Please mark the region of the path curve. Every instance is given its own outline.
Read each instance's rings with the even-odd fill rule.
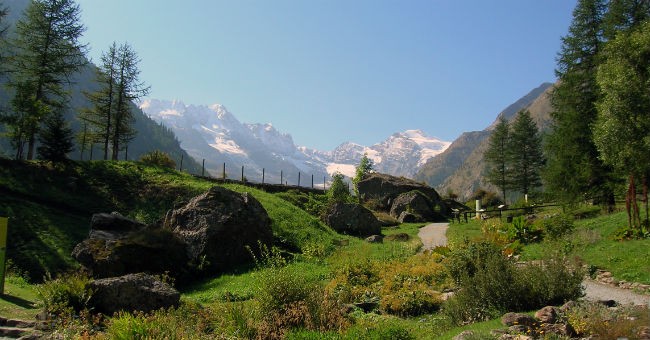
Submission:
[[[604,300],[613,300],[620,304],[646,305],[650,308],[650,295],[646,295],[638,294],[630,290],[614,287],[608,285],[602,284],[590,279],[585,279],[582,284],[584,288],[585,295],[585,299],[593,301]],[[447,246],[446,232],[449,226],[449,223],[431,223],[419,229],[418,235],[423,243],[422,251],[430,250],[438,246]]]
[[[447,244],[446,232],[450,223],[431,223],[419,229],[418,235],[422,241],[423,245],[422,250],[430,250],[438,246],[446,246]]]

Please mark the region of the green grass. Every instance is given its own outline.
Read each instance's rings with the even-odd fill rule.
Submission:
[[[466,239],[469,240],[476,239],[482,235],[481,226],[481,221],[476,219],[469,219],[468,223],[462,222],[460,223],[456,222],[450,223],[446,234],[449,244],[453,246],[455,244],[460,244],[464,243]]]
[[[39,311],[37,304],[37,298],[36,287],[28,283],[21,277],[12,275],[8,275],[5,280],[4,293],[0,298],[0,315],[7,318],[22,319],[33,319]]]
[[[560,248],[580,258],[588,264],[595,266],[601,269],[611,271],[614,277],[621,280],[650,284],[650,263],[647,258],[650,245],[650,239],[618,241],[614,238],[615,231],[620,227],[627,225],[627,216],[624,211],[612,214],[599,216],[594,218],[575,221],[576,229],[572,234],[555,242],[544,242],[525,246],[522,253],[522,258],[526,260],[542,258],[546,250],[550,247]]]

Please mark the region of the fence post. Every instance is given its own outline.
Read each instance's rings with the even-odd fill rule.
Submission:
[[[311,178],[311,188],[314,189],[314,176],[312,173]]]
[[[223,166],[222,175],[222,179],[225,180],[226,178],[226,164],[224,161]]]
[[[262,184],[266,183],[265,182],[265,170],[263,167],[262,172]]]
[[[280,183],[281,185],[284,184],[283,179],[283,172],[281,169],[281,174],[280,172],[281,178]]]
[[[300,187],[301,179],[301,174],[302,173],[298,172],[298,187]]]
[[[323,179],[323,190],[325,193],[326,189],[326,176],[324,176]]]
[[[242,165],[241,170],[241,181],[242,183],[246,182],[244,180],[244,165]]]
[[[124,159],[125,161],[128,160],[128,144],[125,148],[125,155]]]
[[[181,159],[179,169],[179,171],[182,171],[183,163],[184,156],[185,155],[181,154]]]
[[[202,175],[200,176],[204,177],[205,169],[205,159],[203,159],[202,162]]]

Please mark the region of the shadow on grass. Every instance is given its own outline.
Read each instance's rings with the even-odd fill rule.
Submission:
[[[35,309],[37,308],[35,302],[34,302],[18,297],[5,294],[1,294],[3,295],[0,295],[0,299],[13,304],[22,308],[29,309]]]

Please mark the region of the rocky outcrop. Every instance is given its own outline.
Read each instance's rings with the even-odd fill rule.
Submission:
[[[119,311],[137,311],[148,312],[162,308],[168,308],[174,306],[178,306],[180,299],[180,293],[175,289],[169,285],[158,280],[154,277],[150,275],[142,273],[136,273],[117,277],[94,280],[90,284],[90,289],[94,292],[89,303],[95,310],[109,315]]]
[[[72,256],[96,278],[114,277],[136,272],[163,273],[167,272],[177,278],[183,276],[187,270],[187,259],[184,244],[170,232],[155,226],[148,226],[115,213],[107,214],[94,214],[91,220],[89,237],[75,246]]]
[[[433,209],[433,204],[429,198],[419,191],[410,191],[412,192],[403,193],[396,197],[394,200],[390,210],[390,215],[399,219],[401,214],[405,212],[415,215],[416,221],[414,222],[421,222],[433,220],[435,216],[435,213]]]
[[[257,200],[247,193],[242,194],[220,187],[214,186],[205,193],[194,198],[184,206],[167,212],[164,220],[163,227],[171,231],[185,246],[186,254],[193,266],[205,273],[214,273],[229,269],[252,260],[249,249],[257,250],[260,243],[267,246],[271,245],[273,237],[268,214]]]
[[[366,237],[372,235],[381,234],[381,224],[370,210],[358,204],[352,203],[335,203],[328,210],[324,218],[324,222],[333,229],[339,233],[349,235]]]
[[[387,211],[391,210],[395,200],[402,194],[417,191],[429,200],[432,209],[446,213],[446,209],[438,193],[432,188],[424,184],[405,178],[376,173],[372,173],[365,176],[358,184],[359,194],[364,201],[371,202],[380,210]]]

